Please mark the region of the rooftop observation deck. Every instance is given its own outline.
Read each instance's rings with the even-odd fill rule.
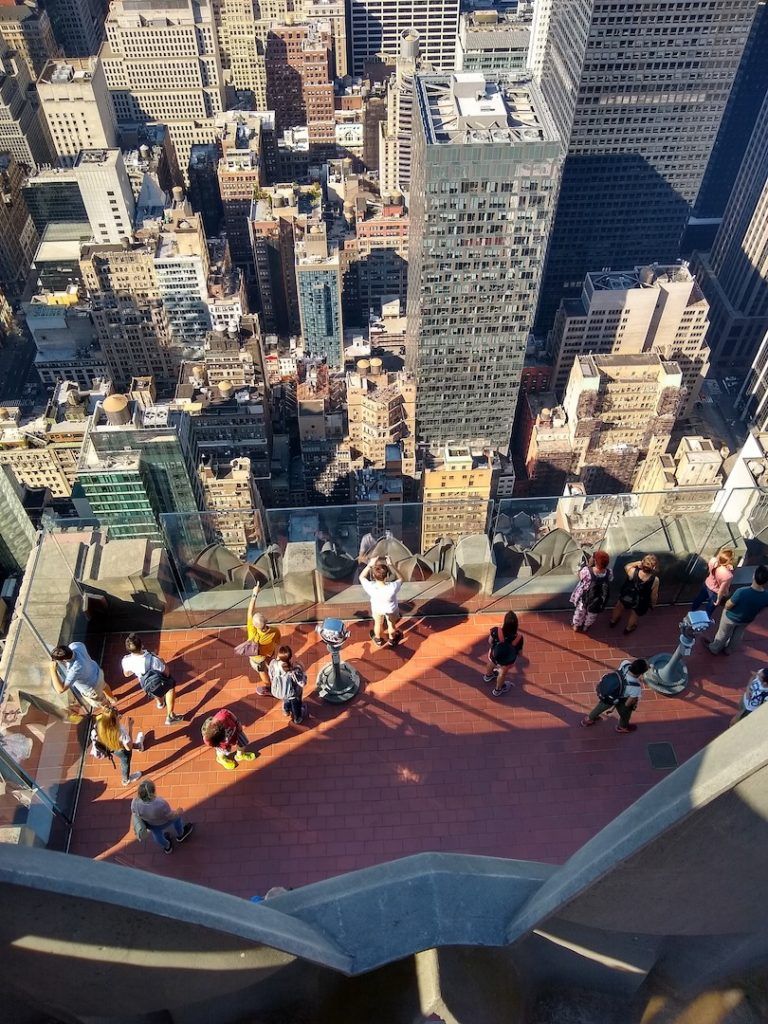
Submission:
[[[49,522],[33,547],[0,663],[4,688],[0,707],[0,941],[5,952],[0,968],[8,1020],[124,1019],[126,1013],[228,1024],[257,1019],[335,1024],[412,1024],[423,1021],[615,1024],[649,1020],[724,1021],[734,1005],[743,1024],[764,1021],[764,976],[749,974],[764,963],[767,880],[756,852],[768,842],[764,709],[727,730],[746,681],[766,660],[768,617],[751,625],[741,646],[729,657],[709,655],[700,638],[689,661],[690,686],[675,698],[645,690],[632,734],[617,735],[610,719],[589,730],[578,727],[601,674],[621,658],[669,652],[713,552],[732,547],[738,587],[766,560],[766,500],[756,459],[749,458],[750,486],[514,501],[231,511],[136,521],[148,513],[115,511],[110,527],[94,521]],[[146,733],[146,747],[132,762],[197,829],[170,857],[133,837],[129,810],[133,787],[121,787],[117,770],[84,754],[90,724],[51,689],[48,667],[51,646],[78,638],[100,659],[124,714]],[[568,600],[583,553],[607,549],[618,581],[628,561],[652,551],[661,565],[660,604],[630,636],[608,628],[606,612],[587,636],[571,632]],[[293,727],[270,697],[257,697],[251,669],[235,653],[256,581],[258,610],[279,627],[308,671],[309,719]],[[402,575],[403,642],[395,650],[374,648],[359,567],[372,554],[388,554]],[[184,721],[166,729],[162,712],[118,673],[124,635],[135,630],[171,664]],[[352,633],[342,655],[361,672],[361,691],[346,705],[325,704],[316,694],[317,668],[328,658],[314,625],[330,616],[346,619]],[[481,679],[488,627],[514,607],[527,641],[511,692],[495,700]],[[258,758],[225,772],[199,738],[203,718],[225,705],[239,715]],[[275,886],[294,889],[258,905],[246,900]],[[438,516],[445,534],[431,544]]]

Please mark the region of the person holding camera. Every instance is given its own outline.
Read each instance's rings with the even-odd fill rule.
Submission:
[[[384,636],[386,630],[390,646],[394,647],[402,638],[402,633],[396,628],[400,615],[398,597],[403,582],[403,578],[390,558],[386,556],[371,559],[360,575],[360,583],[369,597],[374,626],[370,635],[377,647],[384,647],[387,642]]]
[[[612,611],[609,623],[611,627],[616,626],[622,618],[626,610],[629,612],[627,623],[623,633],[629,634],[636,630],[640,619],[650,610],[657,606],[659,590],[658,559],[652,554],[645,554],[641,560],[629,563],[625,567],[626,579],[621,588],[618,601]]]
[[[283,707],[285,715],[291,717],[293,724],[298,725],[304,721],[308,714],[306,707],[303,701],[303,690],[306,683],[306,673],[303,666],[293,661],[293,653],[291,647],[283,644],[277,651],[276,656],[270,664],[269,669],[272,696],[283,701]]]
[[[247,639],[251,644],[257,645],[257,652],[249,656],[249,663],[252,669],[257,673],[258,683],[255,693],[260,696],[270,696],[269,664],[281,639],[281,635],[278,628],[269,624],[264,615],[255,611],[256,602],[260,589],[258,582],[253,589],[248,608],[246,621]]]

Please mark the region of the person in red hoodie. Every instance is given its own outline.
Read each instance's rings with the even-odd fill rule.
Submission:
[[[244,749],[248,744],[248,739],[245,735],[237,718],[229,709],[221,709],[203,723],[201,731],[204,743],[215,750],[217,762],[227,770],[236,770],[239,761],[253,761],[257,754]]]

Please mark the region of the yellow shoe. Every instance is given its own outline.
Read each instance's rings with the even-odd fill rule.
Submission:
[[[221,766],[227,770],[234,770],[237,768],[237,764],[235,760],[231,758],[227,757],[217,757],[217,761]]]
[[[243,751],[245,752],[236,752],[235,757],[236,761],[250,761],[256,759],[256,754],[253,752]]]

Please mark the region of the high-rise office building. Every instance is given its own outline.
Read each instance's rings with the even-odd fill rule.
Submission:
[[[561,299],[579,294],[585,273],[595,268],[629,266],[643,262],[672,262],[677,256],[682,232],[701,183],[755,12],[755,0],[716,0],[706,5],[641,0],[632,4],[611,4],[604,0],[553,0],[541,84],[567,152],[538,316],[539,328],[549,329]]]
[[[508,12],[494,8],[488,10],[473,10],[461,14],[457,39],[456,70],[461,71],[524,70],[527,64],[531,35],[532,18],[527,12]]]
[[[754,426],[761,432],[768,432],[768,331],[767,331],[753,361],[752,365],[744,380],[737,399],[737,407],[740,411],[742,419],[747,423]]]
[[[364,75],[366,62],[378,60],[381,53],[398,54],[401,37],[406,30],[413,29],[419,34],[422,58],[437,71],[448,72],[454,68],[460,0],[427,0],[421,3],[416,0],[352,0],[348,30],[351,45],[352,75]]]
[[[415,426],[416,384],[406,373],[383,371],[381,359],[375,357],[369,360],[359,360],[355,371],[346,375],[346,396],[348,415],[348,428],[353,470],[368,467],[381,471],[386,468],[388,446],[395,445],[400,449],[402,475],[415,478]]]
[[[79,152],[84,149],[110,149],[117,146],[117,129],[113,107],[99,57],[77,59],[48,61],[37,83],[37,90],[58,161],[61,166],[72,166]]]
[[[345,78],[349,73],[347,31],[347,16],[344,0],[300,0],[295,6],[298,15],[297,20],[306,23],[312,23],[321,22],[330,24],[333,38],[333,49],[336,78]]]
[[[493,469],[484,453],[473,454],[468,445],[456,444],[446,445],[444,450],[437,453],[437,468],[425,469],[422,475],[422,520],[421,549],[424,553],[440,539],[458,541],[462,536],[485,533],[487,529],[493,478]]]
[[[107,7],[98,0],[46,0],[46,10],[50,18],[54,36],[66,58],[86,58],[97,53],[104,36],[104,23]]]
[[[133,392],[129,395],[117,394],[111,395],[98,404],[89,422],[79,462],[77,481],[94,515],[111,530],[113,536],[156,536],[159,515],[166,513],[185,514],[193,525],[202,500],[202,485],[192,464],[189,417],[184,413],[171,411],[170,406],[139,399]]]
[[[384,303],[395,300],[404,307],[407,299],[409,218],[401,197],[398,202],[369,201],[356,219],[354,249],[355,261],[350,270],[356,275],[357,311],[365,323],[369,321],[371,313],[379,314]]]
[[[23,571],[35,542],[36,532],[24,506],[24,487],[18,483],[10,467],[0,463],[0,569],[9,572]]]
[[[229,242],[233,262],[253,273],[253,255],[249,237],[248,220],[254,196],[265,182],[265,172],[261,155],[262,143],[261,123],[256,120],[255,124],[233,122],[225,124],[221,137],[221,155],[216,168],[226,236]]]
[[[9,153],[21,164],[29,168],[52,162],[54,152],[47,125],[25,63],[17,54],[7,48],[0,38],[0,149],[0,153]]]
[[[682,374],[676,363],[663,361],[657,354],[582,356],[575,358],[563,403],[573,455],[571,471],[591,494],[632,491],[635,472],[641,457],[652,458],[665,452],[682,403]]]
[[[296,396],[301,457],[303,501],[311,505],[348,504],[353,496],[353,482],[349,439],[344,430],[344,380],[342,375],[330,374],[325,364],[309,362],[302,366],[303,377],[296,389]]]
[[[55,38],[48,13],[35,2],[0,6],[0,37],[7,48],[13,51],[25,64],[31,80],[35,82],[43,70],[48,60],[59,56],[59,48]]]
[[[722,218],[763,102],[768,92],[768,62],[765,58],[768,51],[768,0],[759,0],[750,32],[695,205],[696,218]]]
[[[212,7],[210,0],[170,0],[167,6],[144,0],[113,0],[106,22],[107,41],[100,50],[107,85],[112,94],[118,124],[140,123],[157,120],[170,126],[175,122],[213,118],[223,110],[224,93],[218,42]]]
[[[0,285],[6,297],[13,299],[18,298],[23,291],[39,239],[38,234],[28,210],[22,191],[23,175],[21,168],[9,153],[0,153]]]
[[[768,94],[763,104],[711,251],[708,255],[695,255],[694,266],[711,308],[710,346],[712,363],[721,371],[743,373],[751,367],[768,327]]]
[[[263,506],[251,469],[250,460],[246,457],[232,459],[229,467],[215,470],[208,466],[201,467],[199,473],[203,485],[205,505],[209,513],[208,522],[220,537],[223,544],[240,558],[246,559],[249,547],[263,548],[265,536]]]
[[[314,223],[303,231],[302,236],[296,243],[296,280],[304,350],[307,356],[325,360],[329,368],[340,370],[344,367],[342,304],[342,277],[340,257],[338,249],[329,245],[325,223]]]
[[[311,147],[335,156],[333,65],[333,41],[330,23],[314,22],[307,25],[276,25],[268,33],[265,52],[268,109],[275,111],[276,129],[280,131],[296,126],[306,126]]]
[[[411,193],[407,319],[407,366],[417,380],[417,429],[419,439],[436,451],[455,439],[476,446],[508,451],[521,373],[557,191],[563,148],[537,85],[518,75],[500,75],[494,80],[477,73],[416,77]]]
[[[417,72],[426,73],[433,69],[420,57],[420,35],[413,29],[407,29],[400,37],[394,73],[387,82],[387,119],[380,124],[379,149],[379,182],[382,195],[390,194],[398,191],[408,192],[410,186],[411,166],[411,152],[413,132],[414,77]]]
[[[291,185],[263,188],[254,200],[249,221],[249,229],[265,331],[296,335],[302,332],[296,281],[295,224],[314,208],[311,188]]]
[[[532,20],[529,40],[528,65],[536,80],[540,80],[543,66],[552,8],[554,0],[533,0]]]
[[[679,516],[710,512],[716,494],[723,482],[723,456],[715,447],[710,439],[698,436],[683,436],[674,455],[667,453],[650,457],[641,464],[634,485],[634,490],[638,497],[639,514],[650,516]]]
[[[168,388],[175,386],[178,372],[179,356],[172,347],[154,270],[154,247],[141,238],[121,244],[89,244],[82,247],[80,265],[84,285],[90,301],[92,315],[101,347],[110,369],[110,377],[118,387],[126,387],[136,373],[152,375],[159,387]]]
[[[710,361],[707,339],[709,305],[686,265],[677,264],[672,266],[638,267],[631,271],[611,271],[587,274],[580,299],[562,300],[549,339],[555,366],[551,385],[561,398],[576,356],[587,354],[623,354],[656,352],[665,359],[676,361],[681,369],[686,396],[684,415],[691,415]]]

